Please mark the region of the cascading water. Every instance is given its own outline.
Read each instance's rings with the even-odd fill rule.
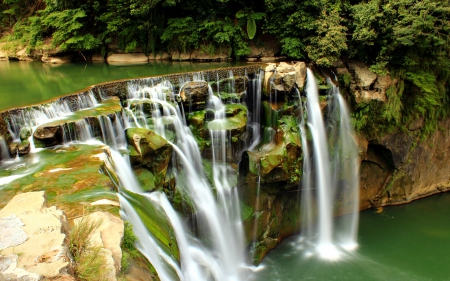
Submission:
[[[0,137],[0,152],[1,152],[0,156],[1,156],[0,160],[6,160],[10,158],[10,155],[8,146],[4,138],[2,137]]]
[[[174,94],[168,81],[151,88],[145,87],[129,95],[130,99],[126,110],[132,126],[143,127],[147,125],[147,118],[151,119],[151,129],[163,136],[172,128],[175,135],[175,142],[168,142],[173,146],[175,153],[173,167],[181,167],[181,171],[174,172],[178,188],[189,197],[195,208],[195,214],[197,226],[200,231],[199,237],[195,238],[189,228],[181,222],[164,194],[155,191],[150,195],[140,194],[147,197],[151,203],[159,206],[171,221],[180,249],[181,268],[173,268],[181,280],[227,280],[240,280],[245,271],[245,249],[236,188],[230,185],[226,164],[227,150],[225,129],[220,127],[225,124],[225,106],[221,103],[219,98],[215,97],[210,89],[209,103],[215,112],[215,120],[212,121],[211,130],[213,158],[213,186],[218,194],[214,195],[212,187],[208,182],[203,168],[201,155],[196,142],[190,130],[186,125],[180,110],[174,99]],[[153,111],[158,110],[157,114],[152,112],[151,117],[144,111],[150,107]],[[145,119],[138,120],[136,115],[145,116]],[[149,251],[159,251],[157,248]],[[137,87],[128,87],[133,90]]]
[[[253,150],[257,144],[259,144],[261,140],[261,103],[262,81],[264,78],[264,71],[261,71],[255,75],[255,79],[253,79],[251,83],[252,89],[252,98],[249,103],[252,103],[251,110],[251,115],[249,115],[249,120],[248,125],[252,130],[252,136],[248,150]]]
[[[315,252],[322,258],[333,260],[338,259],[341,254],[340,249],[352,250],[357,247],[356,239],[358,212],[359,189],[357,165],[358,159],[356,145],[352,137],[352,133],[347,110],[337,87],[333,85],[332,92],[332,100],[336,105],[330,104],[330,111],[338,116],[334,123],[326,129],[319,103],[317,83],[312,71],[308,68],[306,89],[308,108],[308,125],[313,140],[312,144],[314,168],[312,172],[314,180],[308,176],[309,172],[304,170],[309,168],[308,144],[303,140],[307,138],[301,122],[300,129],[302,133],[302,142],[305,159],[304,166],[302,191],[302,215],[307,231],[306,237],[308,244],[312,244]],[[346,200],[345,204],[351,206],[349,219],[345,218],[341,220],[340,227],[336,226],[333,220],[334,212],[333,208],[337,193]],[[315,196],[317,203],[317,210],[311,205],[312,197],[310,192],[314,187],[316,191]],[[313,230],[311,221],[317,213],[317,229]],[[333,145],[328,145],[327,130],[329,136],[335,137],[330,141]],[[345,186],[338,186],[338,183],[345,183]]]
[[[340,220],[340,224],[337,225],[338,233],[336,238],[342,248],[349,250],[354,250],[357,246],[357,232],[359,217],[359,177],[358,173],[359,159],[357,144],[354,138],[354,132],[351,126],[349,115],[345,101],[339,91],[338,87],[331,83],[332,87],[331,91],[332,103],[331,109],[337,111],[337,120],[339,125],[337,131],[335,144],[333,164],[335,179],[334,183],[339,185],[335,187],[337,193],[341,193],[340,198],[344,203],[343,205],[348,206],[344,211],[347,215]]]

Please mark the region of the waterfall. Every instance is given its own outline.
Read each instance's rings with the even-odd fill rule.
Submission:
[[[21,128],[26,127],[36,127],[43,124],[57,119],[66,116],[72,112],[67,102],[65,101],[56,101],[45,105],[41,105],[17,111],[17,113],[11,114],[8,117],[8,128],[14,141],[20,141],[20,132]]]
[[[359,216],[359,176],[358,172],[359,160],[358,150],[356,142],[354,138],[354,132],[350,122],[349,114],[346,104],[337,87],[333,83],[331,92],[332,98],[332,103],[335,104],[332,108],[337,110],[338,115],[337,118],[339,123],[337,139],[334,156],[336,157],[333,160],[336,178],[335,183],[339,183],[336,188],[341,194],[341,200],[343,200],[345,206],[349,206],[345,212],[347,215],[341,219],[337,229],[339,231],[337,239],[342,247],[347,250],[354,250],[357,246],[357,235]]]
[[[77,95],[77,99],[75,101],[76,106],[77,110],[80,110],[94,107],[98,105],[98,101],[96,99],[92,90],[91,90],[86,93]]]
[[[352,137],[353,133],[345,105],[337,87],[332,86],[331,104],[329,106],[328,127],[326,128],[319,105],[318,90],[314,75],[308,68],[306,90],[307,96],[308,126],[313,139],[312,146],[313,155],[312,160],[314,168],[312,172],[314,179],[309,177],[309,154],[305,131],[304,121],[301,122],[300,127],[304,157],[304,165],[302,191],[302,216],[306,229],[306,238],[308,243],[313,245],[314,250],[321,258],[332,260],[338,259],[342,253],[341,249],[352,250],[357,247],[356,238],[357,228],[359,195],[358,170],[358,160],[356,144]],[[351,206],[348,217],[343,218],[338,226],[334,221],[334,204],[338,194],[345,205]],[[317,203],[317,210],[312,205],[312,189],[316,189],[315,196]],[[311,222],[317,212],[317,229],[313,229]]]
[[[251,104],[252,102],[251,111],[251,115],[249,115],[248,125],[252,130],[252,136],[248,150],[253,150],[256,145],[260,143],[261,139],[261,103],[262,81],[264,78],[264,71],[261,71],[255,75],[255,79],[253,79],[252,84],[252,97]]]
[[[194,206],[197,225],[200,232],[197,238],[188,236],[191,230],[181,223],[171,205],[166,203],[165,195],[154,192],[148,197],[150,203],[160,206],[171,222],[180,248],[181,262],[181,270],[174,268],[181,280],[213,280],[241,280],[245,263],[245,251],[237,191],[230,183],[226,165],[227,147],[226,140],[227,136],[224,128],[210,131],[212,139],[213,161],[213,185],[218,194],[213,194],[213,188],[209,183],[203,168],[201,155],[195,139],[186,123],[179,107],[174,101],[173,87],[165,82],[154,87],[128,87],[137,92],[127,94],[131,98],[126,109],[131,125],[146,126],[148,122],[152,124],[148,127],[163,136],[171,129],[175,135],[174,141],[169,141],[175,152],[172,165],[182,169],[174,173],[178,188],[189,197]],[[211,122],[219,126],[225,122],[225,107],[218,98],[214,96],[210,89],[209,104],[215,111],[215,119]],[[152,120],[139,121],[136,115],[147,116]],[[148,114],[149,105],[153,112],[157,105],[158,114],[151,113],[151,118]],[[202,76],[197,74],[194,79]],[[137,104],[144,105],[138,108]],[[151,253],[143,253],[147,256]]]
[[[0,137],[0,152],[1,152],[0,156],[1,156],[0,160],[5,160],[11,158],[8,146],[5,139],[2,137]]]

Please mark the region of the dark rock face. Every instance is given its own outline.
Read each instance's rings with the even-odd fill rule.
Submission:
[[[384,136],[380,141],[381,145],[373,145],[369,144],[367,152],[361,164],[361,193],[360,208],[365,209],[374,206],[380,206],[402,204],[437,193],[450,190],[450,145],[450,119],[441,121],[440,126],[444,130],[437,131],[425,141],[414,142],[418,136],[397,133]]]
[[[206,101],[209,94],[208,82],[188,82],[182,89],[180,92],[181,100],[182,98],[183,105],[189,112],[198,110],[205,109],[206,105]]]
[[[60,124],[56,124],[58,125],[44,125],[37,128],[33,136],[35,140],[38,147],[48,147],[56,145],[62,143],[62,128]]]

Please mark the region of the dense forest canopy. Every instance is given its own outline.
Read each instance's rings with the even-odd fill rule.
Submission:
[[[374,130],[372,124],[377,123],[377,130],[388,130],[401,124],[406,124],[420,116],[433,121],[427,123],[426,131],[437,130],[437,120],[447,115],[449,109],[448,83],[450,76],[450,21],[450,0],[282,0],[256,0],[250,1],[228,0],[196,1],[167,0],[0,0],[0,31],[3,41],[9,42],[7,48],[25,48],[29,51],[57,47],[61,50],[108,53],[108,43],[115,42],[126,52],[138,48],[148,55],[166,52],[188,52],[196,49],[213,54],[220,48],[227,48],[230,56],[237,58],[244,57],[250,53],[249,43],[260,45],[274,39],[280,44],[281,54],[293,59],[307,60],[323,66],[330,66],[338,59],[342,58],[362,61],[371,66],[371,70],[378,74],[390,74],[396,83],[388,91],[388,101],[384,104],[365,104],[354,108],[354,114],[361,117],[356,124],[357,129]]]

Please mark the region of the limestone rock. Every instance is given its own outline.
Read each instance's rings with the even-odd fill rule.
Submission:
[[[9,57],[6,51],[2,51],[4,50],[2,49],[5,44],[8,44],[6,43],[0,43],[0,61],[7,60],[8,60],[8,56]]]
[[[387,90],[391,85],[393,83],[391,78],[390,75],[386,75],[384,76],[378,76],[376,81],[374,85],[374,88],[381,94],[379,95],[385,96]]]
[[[370,86],[374,83],[377,78],[377,75],[369,70],[369,68],[364,64],[360,62],[352,62],[348,64],[350,71],[354,72],[357,86],[361,87],[360,88],[368,90]]]
[[[30,276],[41,276],[44,278],[54,278],[63,275],[67,275],[69,270],[69,260],[67,256],[67,249],[64,244],[65,240],[65,234],[67,223],[64,213],[55,207],[45,208],[45,204],[44,191],[36,192],[23,193],[15,196],[0,212],[0,218],[4,218],[13,215],[17,216],[23,223],[22,230],[27,234],[28,238],[24,243],[2,250],[2,254],[6,256],[16,253],[21,253],[14,264],[14,268],[3,272],[4,275],[9,276],[4,273],[15,274],[18,278],[24,274],[23,269],[31,273]],[[40,280],[38,279],[28,279],[31,280]]]
[[[19,257],[15,254],[10,254],[6,256],[0,255],[0,281],[7,280],[11,280],[32,281],[36,281],[41,280],[39,274],[33,273],[27,271],[22,268],[17,267],[17,261]]]
[[[11,215],[0,218],[0,251],[7,248],[16,246],[21,244],[25,242],[28,238],[27,234],[21,229],[24,224],[19,218],[17,218],[15,214],[11,214]]]
[[[367,103],[373,100],[376,100],[384,102],[387,100],[385,93],[384,94],[376,91],[357,90],[353,92],[353,94],[355,97],[355,101],[358,103],[364,102]]]
[[[252,58],[271,57],[275,57],[276,54],[280,52],[280,47],[277,41],[276,40],[272,40],[268,42],[264,42],[261,44],[257,44],[253,41],[250,41],[249,46],[250,50],[250,54],[249,54],[245,57]]]
[[[306,80],[307,70],[306,63],[304,62],[296,62],[293,66],[295,70],[296,76],[296,83],[298,88],[301,89],[304,87]]]
[[[135,53],[121,54],[117,53],[115,54],[111,54],[111,55],[107,57],[107,62],[110,63],[147,63],[148,61],[148,56],[147,56],[143,53]]]
[[[162,184],[164,180],[172,154],[172,147],[164,138],[152,131],[142,128],[128,128],[126,132],[127,141],[129,145],[130,155],[130,159],[133,164],[137,166],[145,166],[153,174],[156,186]]]

